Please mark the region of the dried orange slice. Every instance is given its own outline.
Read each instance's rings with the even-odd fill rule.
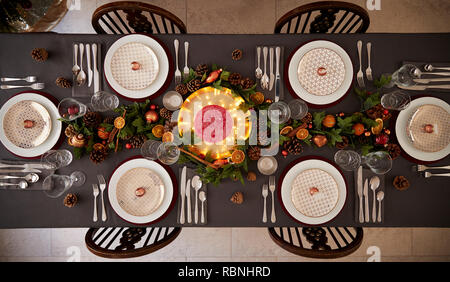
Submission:
[[[292,126],[285,126],[280,132],[280,134],[284,136],[285,135],[287,135],[291,130],[292,132],[293,128]]]
[[[122,129],[125,125],[125,119],[122,117],[118,117],[116,118],[115,118],[114,122],[114,126],[119,129]]]
[[[303,128],[302,128],[297,131],[296,136],[298,139],[302,140],[306,139],[309,135],[309,131],[307,129]]]
[[[167,132],[163,134],[162,137],[162,142],[173,142],[174,138],[174,136],[172,132]]]
[[[371,132],[375,135],[380,134],[383,129],[383,120],[380,118],[375,119],[376,123],[377,121],[377,126],[371,128]]]
[[[245,158],[245,153],[241,150],[236,150],[232,153],[231,157],[231,161],[236,164],[239,164],[243,162]]]
[[[93,149],[97,151],[98,150],[104,150],[105,148],[105,146],[104,145],[100,143],[97,143],[93,145]]]
[[[157,125],[152,128],[152,134],[157,138],[161,138],[163,136],[164,132],[164,126],[162,125]]]

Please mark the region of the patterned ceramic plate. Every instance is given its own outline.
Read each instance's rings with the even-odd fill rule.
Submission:
[[[62,123],[58,120],[59,116],[57,108],[53,102],[41,94],[29,92],[24,92],[12,97],[4,104],[0,110],[0,140],[7,150],[16,155],[25,158],[31,158],[38,157],[54,147],[58,141],[62,131]],[[32,128],[25,128],[25,121],[32,122]]]
[[[432,97],[423,97],[412,100],[408,108],[400,112],[397,118],[395,129],[398,142],[406,154],[420,161],[431,162],[439,160],[450,154],[450,105],[440,99]],[[429,133],[425,132],[425,125],[431,125],[433,132]]]
[[[117,167],[110,179],[108,190],[108,195],[111,205],[116,213],[122,218],[130,223],[139,224],[146,224],[157,220],[164,215],[169,208],[171,204],[174,192],[173,184],[170,175],[163,166],[156,162],[141,158],[137,158],[125,162]],[[143,190],[139,188],[144,190],[143,195],[138,197],[136,193],[136,189]]]
[[[141,100],[151,96],[158,92],[164,85],[169,74],[169,59],[163,46],[153,38],[149,36],[138,34],[133,34],[122,37],[112,44],[105,57],[104,66],[104,71],[105,77],[110,86],[119,94],[127,98],[134,100]]]
[[[52,125],[50,116],[47,110],[39,103],[32,101],[21,101],[14,105],[7,111],[3,120],[3,129],[8,140],[15,145],[21,148],[34,148],[42,144],[47,139],[50,134]]]
[[[294,94],[312,105],[319,105],[321,106],[333,103],[340,99],[347,93],[351,86],[353,78],[353,66],[350,58],[344,49],[332,42],[323,40],[316,40],[299,47],[292,55],[288,67],[288,81]]]
[[[316,225],[325,223],[330,221],[337,216],[342,209],[346,201],[347,189],[345,179],[336,167],[329,163],[321,160],[314,158],[298,162],[287,171],[281,181],[280,199],[287,212],[295,219],[303,224]]]

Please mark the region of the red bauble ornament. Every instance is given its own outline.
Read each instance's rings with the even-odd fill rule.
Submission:
[[[219,76],[222,71],[222,69],[217,69],[219,70],[212,71],[207,78],[206,77],[205,83],[211,83],[215,81]]]
[[[386,108],[383,112],[384,115],[388,115],[389,113],[389,112]]]
[[[281,154],[285,157],[288,156],[288,152],[286,150],[282,150]]]
[[[424,126],[424,131],[427,133],[432,133],[434,132],[434,128],[432,124],[428,124]]]
[[[125,145],[126,149],[131,149],[132,147],[133,146],[129,143],[128,143]]]
[[[147,123],[151,123],[156,122],[159,120],[159,116],[157,112],[153,110],[150,110],[145,113],[145,118],[147,122]]]
[[[375,139],[376,144],[379,145],[383,145],[387,144],[389,140],[389,136],[386,134],[379,134]]]
[[[149,106],[150,110],[156,110],[156,105],[154,104],[152,104]]]

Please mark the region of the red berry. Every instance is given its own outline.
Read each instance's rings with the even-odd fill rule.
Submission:
[[[388,115],[389,113],[389,111],[385,109],[383,112],[384,115]]]
[[[151,103],[150,108],[151,110],[155,110],[156,109],[156,105],[152,104]]]
[[[131,149],[132,147],[130,143],[128,143],[125,145],[126,149]]]
[[[309,124],[308,127],[309,128],[311,129],[312,128],[312,124]]]
[[[283,151],[281,152],[284,157],[285,157],[289,154],[288,153],[286,150],[281,150]]]

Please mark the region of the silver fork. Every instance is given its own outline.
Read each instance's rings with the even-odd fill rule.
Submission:
[[[266,199],[268,195],[268,185],[266,184],[264,184],[262,190],[262,195],[264,199],[263,217],[262,221],[265,223],[267,222],[267,218],[266,205]]]
[[[102,221],[106,222],[107,218],[104,202],[104,191],[106,187],[106,182],[103,175],[99,174],[98,176],[97,174],[97,178],[99,182],[99,186],[101,191],[101,196],[102,214]]]
[[[436,174],[428,172],[425,172],[424,177],[425,175],[425,178],[433,177],[437,176],[446,177],[450,177],[450,173],[446,173]]]
[[[93,188],[94,202],[94,203],[93,221],[96,222],[97,222],[98,218],[97,213],[97,197],[99,194],[99,188],[97,184],[93,184]]]
[[[186,79],[189,75],[189,68],[187,64],[188,56],[189,42],[185,42],[184,44],[185,50],[185,66],[183,70],[183,79]]]
[[[269,179],[269,188],[271,192],[272,204],[271,221],[273,223],[277,222],[276,221],[276,218],[274,204],[274,200],[275,182],[275,176],[270,176]]]
[[[445,166],[433,167],[422,165],[414,165],[413,167],[412,165],[412,170],[415,171],[419,172],[424,171],[428,169],[446,169],[450,170],[450,166]]]
[[[31,83],[36,81],[37,79],[37,77],[35,76],[28,76],[24,78],[11,78],[5,77],[0,79],[1,82],[16,81],[24,80],[25,81]]]
[[[43,83],[34,83],[30,85],[2,85],[1,84],[0,89],[5,89],[22,88],[31,88],[35,90],[39,90],[44,88],[45,86],[45,84]]]
[[[372,75],[371,62],[371,42],[368,42],[367,45],[368,61],[368,66],[366,70],[366,76],[369,81],[372,81],[373,79]]]
[[[261,87],[264,89],[268,89],[269,83],[269,78],[267,74],[267,59],[268,49],[267,47],[263,47],[263,51],[264,65],[264,74],[261,79]]]
[[[181,83],[181,72],[178,66],[178,57],[179,43],[178,39],[175,39],[174,42],[175,53],[176,61],[175,81],[176,85],[177,84]]]
[[[364,83],[364,78],[362,70],[362,61],[361,57],[362,47],[362,42],[360,39],[357,43],[357,47],[358,51],[359,61],[360,65],[359,70],[357,74],[357,81],[360,88],[364,88],[365,84]]]

